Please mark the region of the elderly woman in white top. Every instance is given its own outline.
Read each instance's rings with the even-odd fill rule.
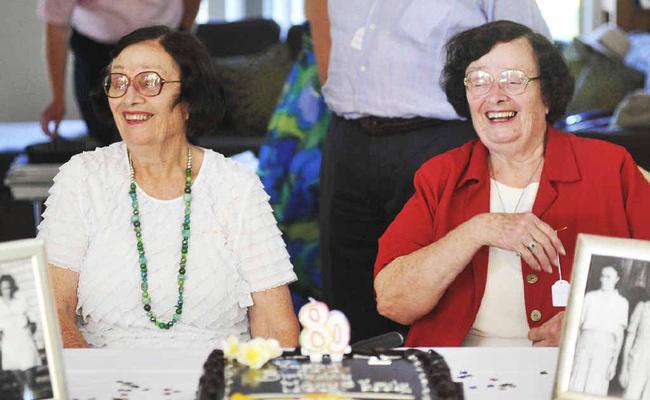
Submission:
[[[111,347],[214,347],[231,334],[245,339],[251,336],[274,337],[284,346],[297,345],[298,328],[287,285],[296,278],[261,184],[255,174],[218,153],[191,145],[186,136],[215,129],[223,109],[219,86],[205,48],[191,35],[157,26],[137,30],[121,39],[116,46],[104,85],[104,93],[98,102],[100,112],[109,108],[123,141],[73,158],[62,167],[51,190],[38,236],[45,240],[65,347]]]

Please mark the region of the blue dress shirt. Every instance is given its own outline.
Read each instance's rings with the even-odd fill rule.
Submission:
[[[328,105],[333,112],[349,119],[366,116],[395,117],[407,118],[417,116],[449,120],[460,118],[447,101],[446,96],[439,83],[441,72],[445,62],[444,45],[450,37],[457,33],[493,20],[507,19],[524,24],[550,38],[549,31],[534,0],[329,0],[328,7],[332,45],[328,70],[328,79],[323,88],[323,92]]]

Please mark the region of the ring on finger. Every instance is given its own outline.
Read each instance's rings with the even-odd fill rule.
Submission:
[[[532,239],[529,244],[525,245],[526,248],[531,251],[537,247],[538,243],[533,239]]]

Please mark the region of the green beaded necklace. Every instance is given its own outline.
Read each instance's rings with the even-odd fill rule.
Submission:
[[[190,212],[192,196],[191,191],[192,175],[191,177],[192,165],[192,157],[190,148],[188,147],[186,168],[185,171],[185,185],[183,197],[184,205],[184,218],[182,226],[182,238],[181,255],[177,279],[178,289],[178,299],[176,305],[176,312],[169,321],[165,322],[158,319],[151,309],[151,301],[148,289],[148,274],[147,261],[142,237],[140,215],[137,199],[135,177],[132,160],[129,153],[130,188],[129,193],[133,210],[131,220],[136,237],[139,259],[143,308],[149,320],[156,326],[161,329],[169,329],[179,321],[181,317],[183,305],[183,298],[188,248],[188,241],[190,234]]]

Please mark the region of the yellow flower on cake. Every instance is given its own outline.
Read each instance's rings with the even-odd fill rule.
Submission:
[[[279,343],[276,339],[270,338],[272,339],[268,339],[264,340],[264,344],[268,353],[270,358],[274,358],[279,357],[283,354],[283,351]]]
[[[240,350],[240,344],[238,338],[235,336],[231,335],[224,341],[222,343],[224,357],[227,359],[233,360],[237,358]]]
[[[239,348],[239,352],[237,357],[237,361],[253,369],[259,369],[271,358],[267,349],[266,340],[261,338],[256,338],[246,343],[242,343]]]

